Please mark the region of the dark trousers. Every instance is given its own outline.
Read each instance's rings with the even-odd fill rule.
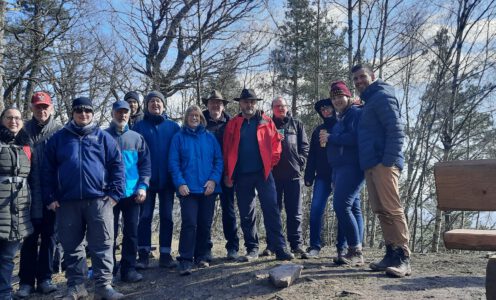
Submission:
[[[11,284],[14,267],[14,261],[15,255],[20,244],[20,241],[12,241],[0,240],[0,300],[8,300],[12,299],[12,289]]]
[[[228,250],[232,250],[239,251],[239,238],[237,234],[237,227],[234,197],[234,188],[232,187],[230,188],[225,186],[223,181],[221,185],[222,189],[222,194],[220,194],[220,202],[222,210],[222,220],[224,236],[227,242],[225,248]]]
[[[208,196],[205,196],[201,194],[191,194],[185,197],[180,197],[181,213],[181,227],[179,245],[179,260],[186,260],[192,262],[194,258],[199,262],[212,247],[210,240],[211,227],[212,225],[216,194]]]
[[[121,212],[122,212],[123,227],[122,228],[123,235],[121,251],[121,255],[120,268],[121,274],[127,274],[130,270],[134,270],[136,262],[136,257],[138,246],[138,226],[140,209],[140,205],[134,201],[135,196],[131,196],[120,200],[118,204],[113,208],[114,216],[114,249],[113,253],[114,265],[116,265],[116,260],[115,256],[116,248],[116,241],[119,231],[119,224]]]
[[[282,233],[282,228],[280,212],[277,204],[276,191],[274,180],[271,172],[266,180],[262,172],[254,172],[256,173],[240,174],[235,177],[235,188],[241,220],[241,226],[244,236],[245,246],[248,252],[259,248],[259,243],[256,225],[255,200],[255,190],[257,191],[263,215],[264,223],[268,242],[275,252],[286,247],[285,239]]]
[[[89,250],[92,263],[93,275],[97,287],[110,285],[112,280],[113,260],[112,256],[114,235],[113,221],[114,221],[112,205],[110,201],[101,198],[97,199],[81,200],[61,202],[60,206],[57,210],[57,224],[58,236],[64,251],[64,260],[66,267],[67,286],[72,286],[84,283],[87,271],[85,244]],[[86,234],[86,243],[84,242]]]
[[[36,280],[38,284],[46,280],[51,280],[53,269],[53,260],[56,240],[55,237],[55,213],[44,208],[42,219],[33,219],[32,221],[34,232],[25,239],[21,247],[19,273],[20,284],[26,284],[34,287]],[[41,242],[38,248],[38,241],[41,237]]]
[[[144,203],[140,205],[140,215],[138,229],[138,247],[139,251],[151,252],[151,228],[157,193],[159,198],[159,216],[160,224],[159,233],[160,253],[171,253],[171,248],[173,229],[173,217],[172,213],[173,211],[174,191],[170,189],[157,190],[149,189]]]
[[[301,189],[302,181],[299,179],[293,180],[290,179],[286,180],[275,180],[278,206],[280,211],[282,211],[284,202],[285,213],[286,211],[287,238],[292,249],[296,249],[301,247],[303,243],[302,236],[302,229],[301,225],[302,221],[302,208]],[[268,249],[272,248],[269,244]]]

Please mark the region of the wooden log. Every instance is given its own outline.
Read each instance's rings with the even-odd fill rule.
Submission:
[[[453,161],[437,163],[434,167],[436,188],[437,194],[438,208],[443,211],[452,210],[475,211],[496,211],[496,184],[493,183],[496,181],[496,160],[472,160],[470,161]]]
[[[456,229],[444,233],[444,240],[446,248],[449,249],[475,250],[480,251],[496,251],[496,230],[485,230],[463,229]]]
[[[489,260],[487,265],[486,274],[486,296],[487,300],[496,300],[496,256],[492,256]]]

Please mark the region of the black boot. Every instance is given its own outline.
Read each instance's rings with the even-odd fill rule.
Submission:
[[[382,260],[378,262],[371,262],[369,266],[371,270],[376,271],[384,271],[389,267],[396,265],[399,263],[399,258],[394,255],[393,246],[391,245],[387,245],[386,248],[386,253]]]
[[[386,274],[392,277],[396,277],[400,278],[411,275],[410,257],[406,255],[403,249],[402,248],[398,248],[394,250],[394,255],[398,258],[399,262],[395,265],[391,266],[386,269]]]
[[[149,257],[150,253],[148,251],[144,250],[140,250],[138,254],[138,259],[135,266],[136,266],[136,269],[141,270],[147,269],[149,265]]]

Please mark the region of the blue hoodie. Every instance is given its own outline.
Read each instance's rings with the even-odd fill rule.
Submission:
[[[327,154],[328,159],[331,166],[333,168],[346,165],[356,165],[359,169],[359,162],[357,134],[358,126],[359,120],[360,122],[361,109],[355,106],[350,106],[344,113],[337,118],[337,122],[334,126],[328,139]]]

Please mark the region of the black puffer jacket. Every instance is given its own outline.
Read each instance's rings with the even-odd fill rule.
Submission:
[[[30,214],[30,198],[27,180],[30,170],[30,165],[31,151],[29,145],[29,138],[26,132],[22,130],[14,137],[7,128],[0,126],[0,240],[14,241],[21,240],[25,237],[33,232]]]

